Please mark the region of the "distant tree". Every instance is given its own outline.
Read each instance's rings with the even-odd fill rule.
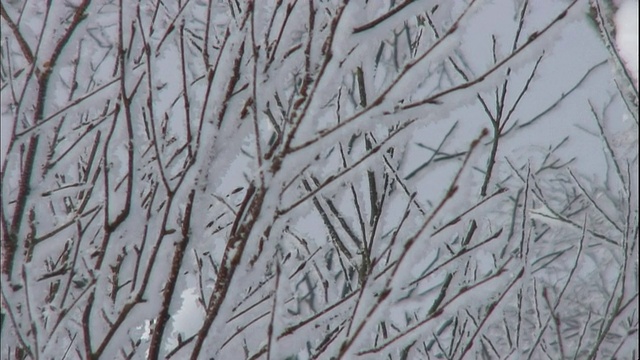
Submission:
[[[1,356],[8,359],[217,358],[223,359],[422,358],[632,359],[638,357],[638,92],[627,76],[611,79],[604,46],[594,47],[593,58],[561,61],[563,28],[574,26],[590,36],[589,20],[608,35],[610,9],[580,1],[264,1],[1,1],[2,185],[2,275]],[[578,78],[566,74],[581,68]]]

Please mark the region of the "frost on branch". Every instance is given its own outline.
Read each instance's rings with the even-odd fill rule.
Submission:
[[[1,3],[2,187],[2,281],[1,352],[11,358],[171,358],[346,358],[631,358],[637,354],[637,278],[638,200],[637,95],[612,81],[604,64],[610,54],[590,26],[596,7],[581,1],[458,1],[165,1],[121,1],[7,2]]]

